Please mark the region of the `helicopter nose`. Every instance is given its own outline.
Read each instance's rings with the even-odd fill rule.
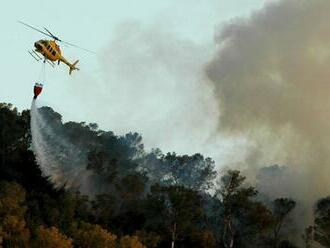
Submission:
[[[42,50],[42,46],[37,42],[35,42],[34,45],[37,50]]]

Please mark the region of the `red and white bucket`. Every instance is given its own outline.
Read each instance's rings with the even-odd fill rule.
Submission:
[[[38,83],[35,83],[34,90],[34,98],[35,100],[42,91],[43,85]]]

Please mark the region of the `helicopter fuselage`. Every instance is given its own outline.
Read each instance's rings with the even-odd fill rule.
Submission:
[[[36,42],[35,41],[34,45],[36,49],[35,51],[41,54],[47,59],[51,61],[57,61],[62,59],[61,51],[59,47],[56,43],[55,41],[49,40],[40,40]]]

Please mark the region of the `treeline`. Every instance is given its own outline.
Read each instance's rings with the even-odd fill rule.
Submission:
[[[214,161],[199,154],[180,156],[174,153],[165,154],[156,149],[149,153],[144,151],[141,135],[130,133],[124,136],[117,136],[111,132],[100,131],[95,124],[75,123],[62,123],[60,115],[48,107],[42,110],[73,143],[86,149],[88,162],[86,167],[94,179],[94,194],[87,196],[80,193],[78,188],[55,188],[48,178],[43,177],[31,150],[30,115],[27,110],[20,113],[9,104],[0,104],[0,247],[112,247],[117,248],[168,247],[203,247],[207,248],[218,247],[299,247],[313,247],[316,243],[330,248],[330,197],[319,200],[315,205],[315,220],[313,225],[305,228],[300,240],[292,240],[291,231],[294,224],[290,220],[297,204],[293,199],[285,198],[273,199],[269,202],[261,200],[255,187],[247,184],[243,175],[238,171],[234,170],[216,174]]]

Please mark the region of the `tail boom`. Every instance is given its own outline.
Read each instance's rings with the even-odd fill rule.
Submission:
[[[79,61],[80,60],[77,60],[72,64],[66,60],[66,59],[62,57],[60,60],[61,61],[67,65],[69,66],[69,72],[70,76],[71,74],[74,70],[78,70],[80,69],[76,67],[76,66]]]

